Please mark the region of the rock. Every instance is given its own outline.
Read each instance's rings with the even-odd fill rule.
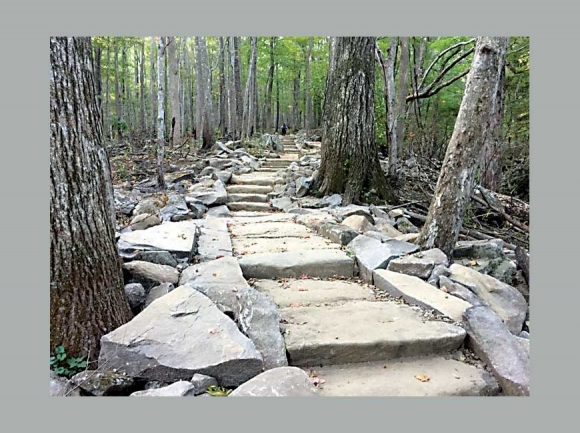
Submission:
[[[446,277],[450,275],[450,270],[444,265],[435,265],[429,277],[428,278],[428,283],[433,285],[437,287],[439,287],[439,280],[441,276],[445,276]]]
[[[365,216],[359,215],[351,215],[343,220],[341,224],[342,224],[360,233],[375,229],[374,227]]]
[[[160,219],[157,215],[153,214],[140,214],[131,219],[130,226],[133,231],[138,230],[143,230],[152,227],[161,223]]]
[[[115,207],[116,211],[121,213],[125,215],[131,215],[134,209],[138,202],[136,198],[128,194],[122,192],[115,188],[114,191],[114,197]]]
[[[202,186],[193,185],[196,188],[190,189],[189,197],[194,198],[202,203],[207,206],[225,205],[227,201],[227,192],[224,184],[221,180],[217,180],[209,187],[204,185]]]
[[[211,177],[215,180],[219,180],[225,184],[229,183],[233,174],[229,171],[219,171],[212,173]]]
[[[394,209],[387,212],[387,214],[389,217],[394,219],[395,218],[403,217],[404,216],[404,212],[402,209],[398,208],[399,209]]]
[[[492,268],[489,275],[495,278],[504,283],[511,285],[516,275],[517,269],[517,265],[512,260],[506,259],[502,259],[492,264]]]
[[[225,168],[239,166],[243,166],[242,162],[236,159],[226,159],[214,158],[210,158],[208,162],[209,162],[209,166],[213,167],[219,170],[224,170]]]
[[[351,241],[359,235],[358,232],[346,226],[341,224],[337,224],[333,222],[324,222],[318,226],[318,231],[321,235],[326,237],[332,241],[339,244],[344,246],[348,245]]]
[[[304,176],[303,176],[299,178],[298,177],[296,184],[296,197],[302,197],[306,195],[307,194],[312,183],[312,178],[308,178]]]
[[[222,205],[210,208],[207,212],[207,216],[218,217],[226,217],[230,216],[231,213],[229,209],[226,205]]]
[[[194,374],[191,380],[191,384],[193,385],[193,395],[199,395],[205,393],[210,386],[218,386],[218,381],[213,377],[205,375],[199,374]]]
[[[80,392],[78,388],[71,382],[65,378],[57,376],[51,369],[50,374],[50,396],[67,397],[76,397],[80,396]]]
[[[140,251],[135,255],[134,260],[139,261],[144,261],[156,264],[170,266],[175,268],[178,264],[177,260],[167,251]]]
[[[191,217],[193,219],[201,219],[207,210],[207,207],[200,201],[191,197],[185,196],[185,200],[190,211]]]
[[[493,239],[489,240],[467,241],[459,241],[456,246],[453,253],[455,258],[489,259],[495,259],[493,258],[501,257],[504,243],[502,239]]]
[[[402,296],[404,300],[411,304],[437,311],[458,322],[462,321],[464,312],[471,307],[471,304],[455,297],[447,295],[442,291],[425,282],[417,277],[403,274],[382,269],[378,269],[373,272],[375,286],[389,293],[393,296],[398,297]]]
[[[398,230],[404,234],[413,233],[419,233],[419,229],[415,226],[405,217],[402,217],[397,220],[397,226]]]
[[[474,306],[466,311],[464,317],[467,324],[467,330],[468,336],[467,343],[477,356],[485,362],[502,388],[504,394],[512,396],[528,396],[530,391],[529,387],[530,377],[529,355],[501,320],[492,310],[484,306]]]
[[[152,198],[148,198],[141,201],[137,204],[133,210],[133,215],[136,216],[142,214],[155,214],[158,212],[161,202],[157,199]]]
[[[71,378],[71,382],[81,388],[90,395],[95,396],[126,396],[135,390],[136,385],[134,379],[123,374],[109,370],[102,371],[96,370],[86,370],[75,375]]]
[[[195,386],[191,382],[180,380],[170,385],[154,389],[151,389],[140,391],[135,392],[129,395],[135,397],[175,397],[192,396],[196,394],[194,394]]]
[[[337,217],[338,221],[342,221],[346,218],[353,215],[360,215],[364,216],[368,219],[369,223],[374,225],[375,221],[370,212],[368,208],[364,206],[354,205],[351,204],[345,207],[338,207],[331,210],[332,214]]]
[[[232,257],[232,244],[225,219],[207,216],[200,226],[200,234],[197,243],[197,258],[202,262],[211,261],[221,256]]]
[[[392,239],[392,238],[380,232],[374,231],[367,231],[363,234],[369,237],[380,241],[381,242],[385,242],[388,240]]]
[[[449,278],[466,286],[485,304],[489,306],[504,322],[513,334],[519,335],[522,329],[528,306],[522,294],[516,289],[492,277],[480,273],[464,266],[454,264],[450,266],[451,273]]]
[[[411,253],[417,250],[418,246],[398,241],[390,240],[384,243],[364,235],[360,235],[347,245],[347,250],[355,254],[362,279],[370,284],[373,284],[373,271],[376,269],[385,269],[390,261],[395,258],[405,254]]]
[[[436,248],[425,251],[417,252],[417,253],[400,258],[394,259],[388,265],[387,269],[396,272],[418,277],[424,279],[428,279],[436,265],[448,266],[448,261],[447,256],[440,250]]]
[[[147,290],[157,284],[166,282],[174,284],[177,284],[179,278],[179,274],[177,270],[171,266],[161,265],[143,261],[134,261],[123,264],[123,268],[129,272],[134,281],[142,284]]]
[[[418,238],[420,234],[418,233],[410,233],[408,234],[404,234],[399,236],[395,236],[394,239],[397,240],[406,242],[415,243]]]
[[[444,275],[439,276],[439,288],[443,291],[459,298],[475,306],[479,305],[483,305],[479,299],[466,287],[458,283],[454,282]]]
[[[172,194],[168,196],[168,201],[166,205],[160,210],[160,214],[163,221],[178,221],[186,219],[191,219],[193,216],[190,211],[186,202],[183,197],[179,194]]]
[[[292,200],[288,197],[280,197],[282,198],[271,199],[271,204],[273,208],[279,210],[284,211],[293,204]]]
[[[145,304],[145,308],[149,305],[155,300],[167,294],[176,288],[172,283],[163,283],[151,288],[148,293],[146,297]]]
[[[374,217],[377,218],[381,218],[385,220],[389,220],[390,218],[386,212],[382,210],[375,206],[376,205],[371,204],[369,207],[369,210]]]
[[[314,211],[304,215],[296,217],[296,223],[301,224],[313,230],[318,231],[321,226],[326,223],[331,223],[336,224],[336,219],[327,213],[322,212],[318,211]]]
[[[262,354],[265,370],[287,364],[284,342],[280,331],[278,310],[276,304],[267,296],[250,287],[244,278],[238,260],[232,257],[225,257],[209,262],[191,266],[184,270],[179,283],[190,287],[209,297],[219,309],[238,323],[242,332],[254,342],[256,349]]]
[[[220,311],[208,297],[186,286],[180,286],[166,295],[156,300],[129,322],[102,337],[99,365],[106,365],[110,368],[115,368],[131,377],[168,382],[187,380],[197,373],[208,375],[216,378],[221,386],[237,386],[260,373],[263,368],[262,358],[252,342],[240,332],[234,322]]]
[[[208,166],[201,171],[200,176],[210,176],[217,171],[216,167]]]
[[[138,283],[131,283],[124,286],[125,293],[127,297],[130,307],[134,311],[138,311],[145,302],[146,297],[146,293],[144,288],[142,284]]]
[[[322,206],[320,207],[327,207],[334,208],[341,205],[342,201],[342,196],[339,194],[334,194],[330,196],[325,196],[320,202]],[[314,174],[319,173],[317,169],[313,175],[314,178]]]
[[[403,235],[403,233],[396,229],[388,220],[381,218],[376,217],[375,222],[375,229],[384,234],[392,238]]]
[[[229,397],[304,397],[316,395],[316,389],[309,377],[303,370],[297,367],[279,367],[260,374],[249,381],[243,384],[231,393]]]

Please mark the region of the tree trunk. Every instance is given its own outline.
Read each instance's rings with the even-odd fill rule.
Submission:
[[[95,74],[96,96],[100,112],[102,113],[102,89],[101,66],[101,62],[102,50],[100,45],[96,45],[94,48],[94,54]]]
[[[176,47],[177,41],[175,37],[168,37],[168,43],[169,77],[171,97],[170,98],[171,114],[172,118],[171,123],[171,132],[170,141],[172,145],[179,144],[181,143],[181,118],[180,109],[179,86],[179,67],[176,52]]]
[[[396,166],[399,154],[404,141],[404,137],[406,118],[406,107],[407,85],[409,70],[409,37],[399,37],[400,49],[400,62],[398,72],[398,80],[396,92],[395,119],[395,126],[393,130],[393,137],[391,145],[391,157],[389,161],[389,173],[393,179],[397,179],[397,173]]]
[[[451,257],[461,228],[464,214],[471,197],[475,171],[478,164],[478,157],[485,142],[497,94],[496,89],[500,81],[501,69],[506,53],[508,39],[503,37],[481,37],[477,39],[474,57],[467,79],[464,94],[452,136],[448,147],[427,218],[419,237],[418,243],[425,249],[436,247]]]
[[[219,72],[219,127],[220,133],[222,137],[226,135],[227,129],[227,99],[225,69],[225,51],[224,40],[223,36],[218,38],[219,46],[218,68]]]
[[[196,138],[197,139],[201,136],[204,98],[204,73],[202,60],[201,47],[200,43],[201,39],[200,37],[195,37],[195,45],[196,49],[195,54],[195,72],[196,94],[195,122]]]
[[[107,37],[107,73],[105,82],[104,107],[102,113],[104,133],[105,137],[111,138],[111,131],[109,119],[109,112],[110,90],[110,77],[109,69],[110,65],[110,42]]]
[[[145,100],[145,41],[146,40],[142,39],[141,44],[140,67],[140,109],[141,125],[142,133],[146,135],[147,127],[146,107]]]
[[[313,37],[310,37],[309,42],[308,51],[306,56],[305,87],[304,91],[305,93],[305,110],[304,127],[307,132],[313,127],[313,109],[312,105],[311,84],[311,63],[313,44]]]
[[[389,147],[389,174],[396,173],[397,155],[396,128],[397,124],[396,107],[395,73],[395,65],[397,56],[398,38],[392,38],[391,37],[387,63],[387,98],[386,102],[387,120],[387,139]]]
[[[274,77],[275,63],[275,54],[274,50],[275,44],[277,37],[270,37],[269,44],[270,64],[268,72],[268,80],[266,90],[266,95],[264,121],[264,126],[265,132],[270,132],[272,123],[272,94]]]
[[[198,48],[199,58],[200,80],[202,101],[201,102],[201,122],[200,129],[202,137],[202,145],[201,149],[205,151],[211,149],[215,142],[213,122],[213,104],[211,90],[211,75],[206,44],[205,37],[196,37],[196,44]]]
[[[301,122],[301,115],[299,106],[300,90],[300,86],[301,74],[299,69],[298,74],[294,79],[293,98],[294,96],[292,111],[293,109],[293,124],[296,129],[299,129]]]
[[[155,134],[157,122],[157,94],[155,88],[155,83],[156,79],[155,70],[156,57],[155,52],[156,47],[155,38],[153,37],[151,38],[150,57],[150,78],[151,112],[151,136],[155,138]]]
[[[276,111],[275,128],[275,132],[278,133],[279,127],[280,107],[280,95],[279,82],[278,67],[276,67]]]
[[[51,64],[50,95],[51,134],[50,143],[50,259],[50,349],[63,344],[69,357],[82,356],[94,361],[98,356],[101,337],[130,320],[132,316],[124,291],[123,277],[115,241],[115,228],[111,219],[112,186],[102,137],[101,114],[96,100],[89,38],[59,38],[50,38],[50,60]]]
[[[256,48],[256,38],[251,36],[251,49],[250,62],[248,68],[248,74],[244,96],[243,123],[243,137],[251,137],[255,129],[255,125],[256,117],[255,113],[256,109],[255,105],[256,65],[256,55],[257,57]]]
[[[165,67],[164,63],[165,49],[165,37],[159,37],[157,63],[158,68],[157,81],[158,95],[157,99],[158,103],[157,112],[157,184],[159,189],[165,189],[164,172],[163,161],[164,157],[165,137],[165,122],[164,101],[165,97],[164,90],[164,73]]]
[[[118,41],[119,38],[115,37],[115,54],[114,58],[115,66],[115,86],[116,120],[114,123],[115,127],[115,135],[117,139],[121,139],[122,133],[120,123],[122,116],[121,93],[119,83],[119,73],[118,56],[119,52]]]
[[[372,192],[380,198],[392,200],[393,196],[388,186],[379,163],[378,150],[375,140],[374,94],[375,74],[374,62],[376,37],[339,37],[333,38],[326,87],[326,95],[324,105],[324,120],[319,181],[319,189],[323,194],[344,193],[343,204],[349,204],[361,200],[363,192]]]
[[[481,175],[480,184],[487,189],[494,191],[499,191],[501,184],[501,173],[502,133],[502,124],[504,108],[505,90],[505,56],[503,62],[500,66],[501,73],[494,100],[495,102],[491,115],[490,124],[490,130],[488,134],[480,156],[480,161]]]
[[[231,37],[230,39],[232,46],[232,57],[233,77],[236,113],[236,120],[235,137],[240,139],[242,130],[243,110],[242,93],[241,84],[240,65],[239,54],[239,37]]]

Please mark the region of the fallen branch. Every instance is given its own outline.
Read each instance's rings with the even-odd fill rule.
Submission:
[[[493,211],[500,214],[502,217],[516,227],[528,233],[529,233],[529,228],[527,225],[516,220],[510,216],[503,210],[493,205],[487,197],[485,193],[482,191],[483,200],[475,195],[472,195],[472,199],[481,204],[488,207]]]

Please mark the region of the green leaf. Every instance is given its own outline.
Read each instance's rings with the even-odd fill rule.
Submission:
[[[61,345],[62,346],[58,346],[55,348],[55,352],[58,354],[66,353],[65,352],[65,350],[63,346]]]
[[[66,359],[66,354],[64,353],[58,353],[56,356],[57,360],[60,361],[64,361],[62,360]]]
[[[62,367],[59,367],[55,368],[54,372],[58,375],[63,375],[66,369],[65,368],[61,366]]]

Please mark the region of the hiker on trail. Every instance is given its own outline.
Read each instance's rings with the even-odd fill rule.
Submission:
[[[281,131],[283,136],[285,136],[287,131],[287,127],[288,128],[285,122],[282,127],[282,130]]]

